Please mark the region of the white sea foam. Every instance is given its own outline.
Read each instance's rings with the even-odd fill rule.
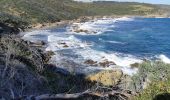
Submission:
[[[105,41],[105,42],[117,44],[125,44],[125,43],[117,41]]]
[[[133,18],[123,17],[121,18],[114,18],[116,19],[110,18],[105,18],[95,19],[87,22],[73,23],[69,28],[68,26],[68,31],[71,31],[72,34],[87,35],[96,35],[104,33],[104,32],[109,30],[109,28],[113,28],[115,27],[114,23],[120,21],[131,21],[135,20]]]
[[[62,33],[52,32],[49,30],[37,30],[39,31],[26,32],[26,33],[23,37],[23,39],[35,42],[41,40],[41,41],[45,41],[47,42],[47,46],[46,51],[52,51],[56,53],[56,56],[57,56],[57,52],[58,50],[67,49],[73,49],[76,55],[79,55],[83,59],[85,59],[81,61],[83,61],[89,59],[91,59],[95,61],[101,62],[105,60],[112,61],[117,65],[127,74],[132,75],[135,73],[136,73],[136,69],[132,69],[131,70],[130,65],[137,62],[140,63],[141,61],[141,60],[129,55],[125,56],[120,56],[119,54],[115,53],[107,53],[100,51],[98,51],[91,49],[89,43],[85,42],[83,42],[78,39],[73,35],[66,35],[66,33]],[[105,69],[107,69],[114,67],[116,67],[112,65]],[[81,59],[74,59],[75,61]],[[55,57],[57,61],[58,57]],[[66,45],[69,47],[64,47]],[[83,63],[84,62],[78,61],[79,62]],[[101,69],[100,67],[96,69]],[[104,69],[106,68],[102,68]]]
[[[73,49],[80,48],[84,48],[88,46],[89,46],[89,44],[84,42],[84,43],[79,40],[72,35],[68,37],[60,37],[56,35],[57,36],[53,35],[49,35],[48,38],[48,48],[47,46],[46,51],[55,51],[63,49]]]
[[[109,43],[118,44],[126,44],[124,42],[114,41],[106,41],[101,38],[99,38],[100,41]]]
[[[59,58],[57,54],[58,52],[56,51],[66,49],[71,49],[74,51],[75,55],[79,55],[79,57],[81,57],[82,62],[81,61],[77,61],[83,64],[83,61],[90,59],[99,62],[106,60],[114,62],[119,68],[123,70],[123,72],[129,75],[132,75],[136,73],[138,69],[134,69],[130,68],[130,65],[136,63],[140,63],[143,61],[131,55],[127,55],[123,56],[121,54],[115,53],[106,53],[102,51],[99,51],[91,49],[90,46],[93,44],[91,43],[85,42],[78,39],[73,35],[69,34],[69,35],[66,33],[73,33],[68,30],[66,31],[68,32],[52,32],[49,30],[38,30],[36,31],[28,32],[27,31],[23,37],[23,39],[28,40],[34,42],[41,40],[41,41],[45,41],[47,42],[47,46],[46,51],[52,51],[56,53],[55,59],[57,62]],[[92,21],[83,23],[74,23],[76,26],[77,24],[80,29],[87,30],[93,32],[98,32],[95,34],[99,34],[102,33],[107,30],[110,27],[114,27],[114,22],[118,20],[114,19],[109,19],[105,18],[103,19],[97,19],[96,21]],[[107,68],[98,67],[95,69],[109,69],[114,67],[116,67],[112,65]],[[105,42],[122,44],[121,42],[115,41],[105,41]],[[126,20],[130,21],[130,19],[126,18],[118,19],[119,20]],[[73,59],[76,61],[77,60],[80,60],[80,58],[77,59]],[[86,68],[89,70],[90,68],[91,67]]]
[[[96,19],[91,21],[80,23],[73,23],[73,25],[71,25],[68,29],[69,32],[71,29],[72,33],[73,34],[88,35],[97,35],[103,33],[103,32],[109,30],[107,29],[112,28],[115,26],[110,24],[112,24],[116,21],[115,20],[110,18],[103,18],[101,19]]]
[[[122,67],[121,70],[122,70],[124,74],[131,75],[132,76],[138,72],[138,69],[136,68],[133,69],[125,67]]]
[[[135,19],[133,18],[127,17],[123,17],[121,18],[116,18],[116,21],[133,21]]]
[[[34,30],[36,31],[27,32],[23,33],[25,34],[22,38],[22,39],[27,40],[32,42],[41,41],[39,40],[43,41],[47,41],[47,38],[49,34],[52,34],[48,31],[50,30]]]
[[[116,53],[113,53],[109,54],[111,53],[106,53],[101,51],[97,51],[89,48],[85,50],[80,50],[76,52],[81,55],[83,58],[87,59],[91,59],[95,61],[101,61],[107,59],[108,61],[112,61],[116,63],[116,65],[121,66],[131,67],[130,66],[130,65],[135,63],[137,62],[139,63],[143,60],[138,59],[135,57],[130,55],[122,56],[121,55]]]
[[[160,54],[158,58],[165,63],[170,64],[170,58],[169,58],[166,56],[162,54],[161,56]]]
[[[23,35],[22,39],[27,40],[32,42],[43,41],[47,42],[47,46],[46,51],[55,51],[63,49],[71,49],[80,48],[84,48],[88,46],[91,46],[92,44],[87,42],[83,42],[76,38],[72,35],[67,36],[65,32],[52,32],[49,30],[37,30],[30,32],[26,32],[24,36]]]
[[[101,51],[97,51],[89,48],[86,48],[86,50],[80,50],[76,51],[77,54],[82,56],[85,59],[90,59],[94,61],[101,62],[105,60],[111,61],[115,63],[118,66],[123,69],[124,73],[131,75],[135,73],[136,73],[136,69],[131,69],[130,65],[136,63],[140,63],[143,61],[135,57],[130,55],[122,56],[120,54],[114,53],[106,53]],[[110,67],[112,67],[111,65]]]

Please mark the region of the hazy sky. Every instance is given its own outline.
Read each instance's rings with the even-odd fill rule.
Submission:
[[[147,3],[160,4],[170,4],[170,0],[74,0],[77,1],[87,1],[85,2],[94,1],[129,1],[142,2]]]

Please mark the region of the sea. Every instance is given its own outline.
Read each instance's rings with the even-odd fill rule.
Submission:
[[[34,42],[41,41],[46,42],[45,51],[52,51],[56,53],[52,58],[51,62],[52,62],[58,66],[65,69],[69,69],[71,65],[75,67],[73,70],[80,73],[84,73],[98,69],[102,70],[104,69],[121,68],[125,74],[134,75],[137,71],[137,69],[132,69],[131,64],[137,63],[141,63],[146,60],[154,61],[159,60],[170,65],[170,18],[152,18],[130,17],[123,17],[121,18],[100,18],[92,20],[85,22],[76,22],[71,25],[67,25],[62,27],[55,27],[47,29],[41,30],[35,30],[28,32],[24,32],[23,39]],[[84,62],[87,60],[92,60],[97,62],[110,61],[114,62],[117,65],[111,65],[104,68],[100,66],[96,66],[86,65]],[[80,32],[74,31],[74,27],[80,30],[86,30]]]

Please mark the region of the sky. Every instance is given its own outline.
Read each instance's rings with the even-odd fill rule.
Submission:
[[[136,2],[148,3],[157,4],[169,4],[170,6],[170,0],[74,0],[77,1],[83,1],[87,2],[92,1],[123,1]]]

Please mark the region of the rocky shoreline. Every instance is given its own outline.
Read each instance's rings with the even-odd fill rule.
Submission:
[[[96,16],[90,17],[84,16],[86,17],[81,17],[75,20],[67,21],[69,20],[65,21],[58,22],[51,24],[49,23],[45,24],[41,24],[37,26],[35,26],[31,29],[33,30],[38,29],[49,29],[53,27],[60,27],[74,24],[75,23],[84,23],[90,21],[97,20],[95,19],[108,18],[118,18],[121,16]],[[85,65],[90,66],[94,66],[92,67],[98,66],[102,66],[103,68],[111,66],[116,66],[116,63],[113,61],[109,61],[106,59],[105,59],[102,61],[100,61],[98,62],[91,59],[86,59],[84,62]],[[65,41],[61,42],[60,43],[59,41],[58,46],[63,48],[64,49],[70,48],[71,46]],[[44,41],[38,41],[34,43],[33,42],[34,46],[40,47],[46,45]],[[140,63],[135,62],[131,64],[132,69],[133,68],[137,68],[138,67]],[[84,32],[88,34],[89,32],[86,32],[89,30],[81,30],[77,29],[73,31],[78,33],[80,32]],[[125,16],[125,18],[128,18],[133,17],[135,16]],[[97,33],[95,32],[90,32],[93,35]],[[142,17],[147,17],[145,16],[139,16]],[[154,17],[152,16],[146,16],[149,17]],[[91,43],[87,43],[87,47],[88,45],[89,44]],[[154,16],[157,17],[161,17],[159,16]]]
[[[35,40],[35,45],[40,47],[42,44],[42,46],[46,45],[47,48],[46,49],[47,51],[54,52],[58,50],[64,50],[78,48],[82,48],[89,47],[90,45],[90,43],[84,43],[84,41],[82,45],[82,42],[78,40],[74,37],[72,36],[68,37],[64,37],[56,36],[56,41],[55,38],[53,35],[53,34],[48,33],[48,31],[44,31],[44,33],[43,33],[43,29],[42,32],[41,31],[33,32],[29,33],[28,31],[29,34],[25,33],[27,34],[22,38],[28,40],[35,36],[36,37],[41,35],[47,37],[48,37],[48,41],[49,43],[54,41],[55,44],[53,44],[48,47],[45,42],[46,41],[40,40]],[[83,72],[86,70],[85,68],[88,67],[94,67],[93,70],[93,71],[98,70],[112,70],[113,67],[118,66],[114,61],[111,61],[104,57],[103,55],[103,57],[98,60],[100,61],[96,61],[92,59],[83,59],[83,60],[80,65],[76,62],[72,61],[74,62],[66,61],[68,60],[67,58],[64,60],[57,59],[59,60],[57,61],[61,63],[59,63],[58,66],[62,66],[65,68],[63,69],[67,69],[67,66],[63,66],[63,62],[64,63],[68,64],[70,66],[70,69],[74,69],[76,74],[77,73],[81,72],[82,74],[87,72]],[[91,18],[81,18],[73,22],[86,22],[90,20],[90,21],[94,19],[94,18],[89,17]],[[62,52],[61,55],[56,52],[56,56],[54,56],[52,62],[56,62],[55,59],[56,58],[62,58]],[[78,65],[79,66],[82,66],[83,69],[75,67],[74,63]],[[137,65],[132,63],[134,70],[135,68],[134,66]],[[69,63],[73,63],[73,64],[71,67],[69,64]],[[83,66],[87,66],[84,68],[83,67]],[[83,70],[85,70],[84,71],[80,72],[82,71],[80,70]],[[38,34],[41,33],[42,33],[44,34]],[[99,18],[101,17],[96,17]],[[97,68],[100,67],[102,68]],[[50,42],[49,40],[50,38]],[[48,36],[45,36],[46,35]],[[64,62],[65,61],[67,62]]]
[[[121,16],[117,15],[101,16],[83,16],[73,20],[62,20],[58,22],[48,23],[40,23],[34,24],[29,27],[31,27],[30,29],[26,29],[26,31],[40,29],[46,29],[56,27],[60,27],[70,25],[74,23],[78,23],[90,21],[97,19],[106,18],[114,18],[112,19],[117,18],[128,17],[133,18],[137,17],[150,18],[168,18],[170,17],[166,14],[162,15],[143,15],[145,16],[137,15],[122,15],[124,16],[120,15]],[[79,31],[81,31],[80,29]],[[84,31],[83,29],[82,31]]]
[[[55,54],[53,51],[45,51],[46,46],[46,42],[42,41],[38,41],[34,42],[26,41],[19,38],[12,37],[8,38],[5,37],[5,39],[1,38],[1,44],[2,48],[10,48],[5,44],[12,44],[9,46],[14,46],[15,48],[10,49],[12,53],[16,53],[16,55],[11,55],[12,62],[10,62],[11,66],[14,62],[17,65],[16,70],[22,69],[22,70],[31,77],[26,77],[27,79],[24,84],[28,85],[30,89],[22,90],[23,88],[20,90],[20,86],[17,90],[15,86],[11,87],[18,93],[16,97],[19,97],[21,91],[24,91],[23,94],[27,95],[26,98],[32,96],[33,98],[43,94],[65,93],[69,91],[69,93],[78,93],[89,89],[96,92],[100,94],[104,91],[106,93],[115,91],[119,94],[123,93],[122,95],[127,94],[132,98],[137,95],[137,94],[148,86],[150,82],[150,73],[145,73],[142,68],[144,65],[137,63],[131,64],[132,69],[139,68],[141,76],[131,76],[124,73],[120,68],[116,67],[116,63],[114,61],[110,61],[106,59],[100,61],[96,61],[92,59],[86,59],[81,63],[86,66],[78,67],[82,66],[73,61],[66,59],[61,59],[63,55],[58,52],[59,65],[58,66],[54,65],[51,60]],[[74,23],[82,23],[93,20],[97,18],[104,18],[100,16],[95,17],[83,17],[76,20],[68,21],[64,21],[58,22],[51,24],[50,23],[46,24],[33,25],[32,29],[28,31],[43,29],[49,29],[53,27],[61,27],[66,25],[70,25]],[[74,73],[79,69],[83,68],[85,67],[89,67],[88,69],[93,71],[85,75],[81,73]],[[63,48],[67,48],[72,47],[64,41],[57,43]],[[123,100],[119,95],[109,94],[113,97],[120,98],[118,99]],[[0,54],[0,64],[5,64],[1,60],[5,56]],[[166,79],[166,75],[162,75],[161,72],[160,76],[162,80]],[[17,78],[16,80],[9,80],[15,82],[19,82],[24,81]],[[44,86],[45,84],[46,88],[41,89],[37,86]],[[24,76],[22,72],[17,72],[17,75],[22,75]],[[7,87],[4,87],[4,89],[8,89],[8,85],[12,85],[7,83]],[[30,87],[36,83],[37,87]],[[93,95],[90,95],[91,98],[97,98]],[[4,52],[8,52],[8,50],[4,49],[2,53]],[[110,66],[114,66],[116,68],[107,68]],[[6,94],[11,95],[7,93],[9,92],[0,91]],[[29,79],[33,83],[28,84]],[[36,90],[34,95],[32,90],[32,89]],[[60,65],[65,66],[64,70]],[[88,71],[85,68],[82,72]],[[101,68],[97,69],[98,66],[101,66]],[[14,75],[14,78],[19,77]],[[18,63],[15,61],[21,61]],[[145,61],[145,62],[149,63],[149,61]],[[26,66],[21,68],[20,66]],[[87,96],[83,97],[87,99]],[[49,98],[50,96],[45,95]],[[109,16],[105,18],[110,18]],[[20,83],[16,83],[20,85]],[[97,97],[102,98],[98,96]]]
[[[81,75],[85,76],[85,80],[86,79],[91,82],[96,82],[102,85],[107,86],[118,86],[120,90],[121,89],[134,89],[134,86],[129,86],[129,84],[132,85],[131,83],[132,81],[131,76],[128,75],[122,72],[115,63],[114,61],[110,61],[106,59],[104,59],[100,61],[95,61],[91,59],[86,59],[81,65],[73,61],[66,58],[62,59],[62,53],[60,56],[60,52],[56,52],[59,54],[57,54],[52,51],[47,51],[51,53],[50,56],[57,58],[59,58],[59,60],[53,62],[57,62],[56,66],[52,61],[48,63],[52,65],[57,67],[53,69],[57,72],[64,74],[68,74],[73,73],[78,76]],[[66,23],[74,23],[85,22],[100,18],[101,17],[94,17],[96,18],[88,17],[85,17],[72,21],[65,23],[65,24],[69,25]],[[61,49],[66,49],[71,47],[67,42],[67,40],[65,41],[59,39],[58,43],[57,41],[59,47],[61,47]],[[39,48],[43,47],[47,44],[43,42],[45,41],[37,41],[39,42],[34,42],[32,43],[33,45],[38,47]],[[138,63],[134,63],[136,64],[133,64],[133,68],[137,67]],[[109,68],[109,66],[113,66],[116,68]],[[50,27],[43,27],[43,29],[46,28],[48,29]],[[100,66],[102,68],[97,68]],[[83,74],[83,73],[87,73],[88,74]],[[52,56],[55,55],[57,56]],[[62,66],[64,67],[59,67]],[[87,66],[87,70],[86,68]],[[62,24],[63,26],[63,23]],[[81,66],[83,67],[80,67]]]
[[[100,19],[104,17],[102,16],[96,16],[94,17],[82,17],[78,19],[70,21],[63,21],[52,24],[41,25],[41,27],[37,26],[39,27],[35,27],[32,29],[48,29],[54,27],[62,27],[64,24],[64,26],[67,25],[72,25],[74,23],[86,23],[84,22],[92,21],[96,19]],[[116,66],[116,63],[114,61],[110,61],[106,59],[104,59],[101,61],[95,61],[92,59],[87,59],[83,62],[81,63],[83,63],[87,66],[91,66],[96,67],[101,66],[102,68],[106,68],[110,66]],[[70,48],[72,45],[68,45],[70,44],[68,43],[67,42],[63,40],[58,40],[63,42],[58,42],[58,45],[57,45],[59,48],[66,49]],[[33,45],[39,47],[44,46],[47,44],[43,41],[38,41],[32,44],[35,44]],[[141,63],[135,62],[131,64],[130,65],[132,69],[136,69],[139,65]],[[106,16],[103,18],[119,18],[119,16]],[[130,16],[126,16],[125,18],[129,18],[128,17],[130,18]],[[93,36],[93,31],[92,33],[90,32]],[[87,46],[89,46],[88,44],[90,43],[87,43]],[[82,32],[85,32],[83,29]],[[95,31],[94,34],[96,34]],[[76,29],[75,31],[77,31]],[[79,33],[78,31],[77,33]],[[52,52],[51,50],[50,52]],[[56,25],[58,26],[55,26]],[[88,32],[87,33],[88,35]]]

